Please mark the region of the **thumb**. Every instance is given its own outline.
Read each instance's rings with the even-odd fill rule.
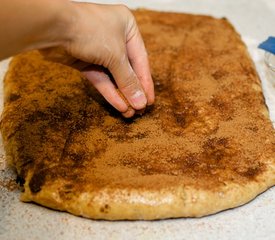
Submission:
[[[113,62],[110,63],[108,67],[109,70],[113,76],[118,87],[120,91],[125,97],[129,103],[134,109],[138,110],[142,109],[146,107],[147,101],[145,93],[142,86],[131,65],[128,58],[127,54],[125,53],[122,58],[113,58]]]

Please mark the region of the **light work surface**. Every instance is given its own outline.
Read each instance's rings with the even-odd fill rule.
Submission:
[[[12,170],[7,168],[1,140],[0,153],[0,240],[43,239],[149,239],[191,239],[222,239],[275,239],[275,187],[271,188],[246,205],[210,216],[201,218],[174,219],[155,221],[95,221],[52,210],[33,204],[23,203],[19,201],[20,192],[14,183],[15,176]],[[265,67],[263,59],[263,51],[257,49],[257,45],[269,36],[275,36],[275,1],[269,0],[191,0],[161,0],[157,1],[141,0],[131,1],[93,1],[100,3],[125,3],[131,8],[143,7],[157,10],[182,12],[211,15],[217,17],[227,17],[241,35],[248,47],[262,81],[266,100],[270,111],[270,115],[274,126],[275,120],[275,73],[273,74]],[[9,61],[0,61],[1,99],[0,104],[1,112],[3,105],[3,93],[2,88],[3,78]]]

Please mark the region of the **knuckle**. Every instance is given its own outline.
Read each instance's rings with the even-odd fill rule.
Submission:
[[[122,54],[117,53],[113,53],[112,55],[107,58],[106,59],[104,66],[105,65],[104,67],[110,68],[110,70],[116,70],[120,68],[122,64],[121,55]]]
[[[136,77],[134,73],[129,74],[122,82],[121,81],[119,88],[120,86],[121,91],[130,91],[134,90],[138,88],[138,82]]]
[[[123,12],[128,14],[132,12],[130,10],[126,5],[122,4],[117,4],[118,9]]]
[[[134,25],[136,23],[135,18],[132,12],[131,11],[126,5],[122,4],[118,4],[117,7],[118,7],[118,11],[126,18],[126,20]]]

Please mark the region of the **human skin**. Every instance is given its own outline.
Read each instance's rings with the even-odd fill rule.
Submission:
[[[1,0],[0,17],[0,30],[1,34],[0,39],[0,60],[28,50],[40,49],[47,59],[69,65],[82,71],[85,76],[115,109],[121,112],[124,117],[132,117],[136,111],[154,103],[154,89],[146,50],[135,20],[128,8],[122,5],[108,5],[89,3],[74,3],[67,0],[30,0],[26,1],[18,0]],[[105,68],[109,70],[115,81],[114,83],[106,73]],[[119,94],[123,94],[128,103]],[[120,93],[116,90],[119,89]]]

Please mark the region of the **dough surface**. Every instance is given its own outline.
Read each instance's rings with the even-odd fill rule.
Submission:
[[[275,184],[275,136],[264,101],[258,76],[244,44],[230,23],[225,19],[217,19],[206,16],[138,10],[134,12],[148,51],[156,93],[156,101],[154,106],[147,109],[142,117],[138,116],[131,120],[125,120],[114,110],[100,96],[77,71],[63,65],[46,61],[37,51],[17,55],[11,62],[4,84],[5,102],[1,126],[7,158],[17,171],[19,180],[24,187],[21,197],[22,201],[31,201],[51,208],[94,219],[156,219],[186,217],[199,217],[242,205]]]

